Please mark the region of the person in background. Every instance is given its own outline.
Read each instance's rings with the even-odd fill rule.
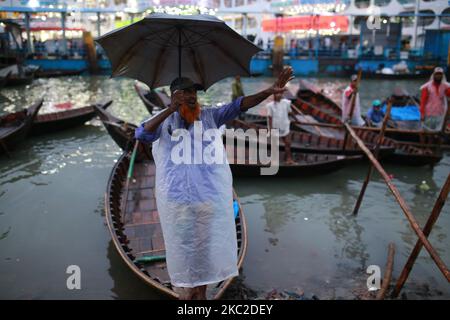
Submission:
[[[372,106],[369,110],[367,114],[367,121],[370,127],[371,126],[380,127],[382,124],[385,115],[381,107],[381,101],[377,99],[373,101]]]
[[[346,122],[349,121],[352,125],[359,126],[363,126],[365,123],[361,116],[360,105],[360,100],[357,85],[357,75],[351,75],[351,82],[349,86],[343,91],[342,98],[342,122]],[[349,119],[351,111],[353,97],[355,94],[355,103],[352,118],[351,120]]]
[[[436,67],[428,82],[421,86],[421,98],[420,109],[422,125],[425,129],[433,131],[438,131],[442,129],[447,111],[448,105],[448,99],[450,96],[450,85],[446,80],[443,69],[439,67]]]
[[[241,76],[237,75],[234,80],[232,84],[232,101],[236,99],[241,96],[244,96],[244,94],[240,77]]]
[[[268,124],[269,133],[271,129],[279,129],[278,136],[283,140],[285,153],[285,163],[291,165],[296,163],[293,159],[291,151],[290,123],[289,114],[292,112],[290,100],[282,99],[283,93],[275,93],[273,96],[273,101],[268,103],[266,106],[267,110]]]

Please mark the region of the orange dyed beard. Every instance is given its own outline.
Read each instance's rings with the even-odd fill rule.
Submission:
[[[195,108],[194,109],[190,108],[187,104],[182,104],[180,107],[179,111],[181,116],[186,122],[190,124],[194,123],[195,120],[199,120],[200,110],[201,109],[199,104],[197,103]]]

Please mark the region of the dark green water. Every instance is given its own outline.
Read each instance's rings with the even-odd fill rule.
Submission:
[[[73,130],[29,139],[13,152],[13,158],[0,157],[0,299],[100,299],[161,298],[137,279],[121,260],[112,244],[104,219],[104,194],[109,174],[120,151],[97,120]],[[379,176],[375,175],[367,190],[359,215],[355,219],[351,212],[367,171],[367,165],[359,164],[331,174],[301,179],[235,179],[235,188],[241,199],[248,224],[249,247],[241,276],[243,285],[263,296],[272,289],[283,290],[302,289],[307,297],[315,294],[322,299],[344,298],[351,299],[366,288],[366,267],[377,264],[384,270],[389,242],[395,242],[396,248],[393,278],[398,276],[417,239],[404,215]],[[45,96],[45,111],[51,110],[50,104],[71,101],[78,107],[96,101],[115,100],[109,111],[135,124],[147,117],[147,112],[135,93],[130,80],[99,77],[72,77],[37,81],[25,88],[2,89],[0,112],[17,110]],[[395,177],[394,182],[410,206],[419,223],[423,225],[450,170],[450,157],[448,153],[435,168],[419,167],[386,166],[387,171]],[[418,260],[403,291],[409,299],[450,299],[450,286],[424,250]],[[443,259],[450,266],[450,204],[446,205],[429,239]],[[386,97],[394,87],[390,81],[364,81],[361,90],[363,109],[373,99]],[[225,80],[215,85],[199,98],[205,103],[227,102],[230,96],[230,80]],[[66,267],[77,264],[81,269],[81,290],[67,290],[66,285]],[[251,93],[270,84],[271,78],[244,79],[244,92]],[[343,87],[346,83],[343,79],[320,79],[319,84],[330,90]],[[397,82],[414,94],[418,92],[419,81]],[[426,193],[416,192],[416,186],[425,179],[432,189]]]

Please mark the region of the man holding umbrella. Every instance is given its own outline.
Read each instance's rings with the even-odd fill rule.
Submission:
[[[169,107],[142,124],[136,131],[135,137],[139,140],[151,145],[156,168],[155,194],[165,245],[167,266],[172,285],[181,299],[206,299],[206,285],[219,282],[237,275],[237,241],[233,211],[233,193],[231,169],[226,161],[205,161],[202,150],[209,147],[217,153],[225,154],[221,135],[214,135],[220,126],[274,94],[284,92],[286,83],[293,78],[291,68],[285,69],[272,86],[256,94],[234,99],[231,103],[218,108],[202,108],[197,101],[197,90],[205,90],[216,82],[227,77],[239,75],[250,76],[250,60],[260,49],[234,31],[221,20],[213,16],[203,15],[184,16],[161,14],[152,14],[140,21],[102,36],[98,41],[105,51],[111,63],[113,76],[125,76],[144,82],[152,89],[170,84],[171,102]],[[193,156],[193,163],[179,162],[180,158]]]
[[[156,199],[165,241],[167,265],[172,284],[181,299],[206,299],[206,284],[219,282],[238,275],[237,264],[237,244],[235,226],[233,218],[232,178],[229,166],[226,162],[222,164],[175,164],[172,158],[174,147],[180,142],[174,141],[175,129],[188,129],[191,136],[192,153],[198,151],[196,145],[202,145],[203,141],[196,141],[193,126],[195,121],[200,121],[202,130],[216,129],[226,122],[235,118],[241,113],[259,104],[271,95],[285,92],[285,84],[292,79],[292,69],[289,67],[284,70],[272,86],[258,93],[244,97],[239,97],[232,102],[219,108],[201,108],[197,100],[197,91],[203,87],[184,77],[175,79],[170,86],[171,96],[171,106],[144,123],[136,130],[136,139],[146,143],[153,143],[152,150],[156,165]],[[222,141],[214,141],[216,150],[223,148]]]

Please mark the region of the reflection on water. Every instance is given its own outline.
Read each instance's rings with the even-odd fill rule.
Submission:
[[[367,265],[367,261],[370,255],[366,252],[367,248],[361,236],[364,231],[364,229],[352,215],[352,213],[355,203],[354,197],[351,196],[351,190],[347,189],[347,184],[344,184],[341,190],[341,195],[340,200],[334,206],[330,207],[329,216],[326,223],[336,238],[335,242],[341,248],[341,252],[336,254],[359,263],[359,268],[364,269]]]
[[[56,298],[159,299],[163,297],[143,283],[128,268],[115,250],[104,220],[104,193],[111,168],[121,152],[97,119],[89,124],[60,133],[30,138],[12,153],[12,158],[0,157],[0,298]],[[365,271],[368,265],[376,264],[384,269],[389,241],[397,244],[393,278],[398,276],[417,239],[403,213],[378,174],[374,174],[357,217],[352,217],[352,211],[367,171],[367,164],[359,163],[330,174],[302,179],[267,180],[263,177],[248,179],[234,178],[234,184],[247,218],[249,247],[240,280],[245,290],[263,297],[271,290],[304,290],[307,297],[316,294],[320,299],[355,298],[354,288],[364,289],[367,277]],[[133,88],[133,81],[126,79],[110,79],[106,77],[70,77],[53,79],[38,79],[25,88],[1,89],[0,113],[13,111],[29,105],[46,93],[43,112],[51,112],[53,104],[70,101],[77,107],[111,99],[115,101],[108,111],[130,122],[138,123],[149,116]],[[440,189],[450,171],[450,157],[448,153],[436,167],[403,167],[396,165],[386,165],[387,172],[393,176],[394,182],[421,226],[425,224]],[[408,298],[450,298],[450,289],[424,249],[418,259],[404,290]],[[450,229],[450,206],[446,203],[429,239],[445,262],[450,266],[450,249],[448,245],[448,233]],[[393,85],[388,81],[363,80],[361,95],[363,110],[370,105],[371,100],[389,95]],[[225,79],[198,96],[204,105],[229,102],[231,79]],[[68,291],[65,286],[67,265],[79,264],[83,275],[81,292]],[[244,92],[250,94],[271,84],[270,78],[243,79]],[[330,92],[341,89],[348,83],[346,79],[310,79]],[[417,93],[420,81],[397,81],[413,94]],[[421,192],[416,188],[424,179],[430,187],[429,191]],[[298,85],[295,81],[288,86],[294,93]],[[30,264],[39,277],[29,274]]]
[[[113,281],[113,286],[111,289],[111,298],[116,299],[163,299],[164,297],[159,294],[152,288],[143,283],[127,266],[119,255],[111,239],[108,244],[107,257],[110,263],[108,270],[109,275]]]

